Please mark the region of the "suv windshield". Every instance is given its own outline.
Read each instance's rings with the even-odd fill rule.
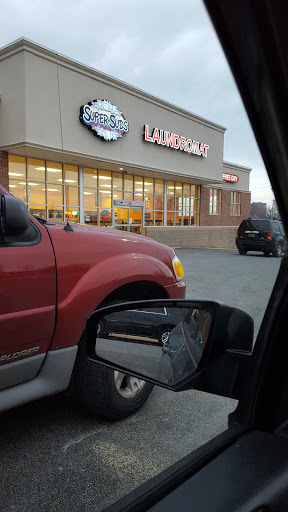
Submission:
[[[239,230],[239,232],[252,231],[266,231],[266,232],[271,230],[269,220],[244,220],[241,224]]]

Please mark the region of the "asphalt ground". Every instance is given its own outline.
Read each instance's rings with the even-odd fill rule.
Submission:
[[[227,428],[227,418],[237,405],[235,401],[192,390],[181,393],[175,393],[156,387],[145,405],[136,415],[119,422],[109,422],[93,418],[75,405],[67,392],[3,413],[0,418],[0,457],[1,463],[0,512],[90,512],[101,511],[121,497]],[[240,256],[237,251],[215,250],[180,249],[175,251],[183,264],[187,289],[187,298],[220,300],[230,305],[243,309],[252,315],[258,331],[280,264],[280,260],[257,253]]]

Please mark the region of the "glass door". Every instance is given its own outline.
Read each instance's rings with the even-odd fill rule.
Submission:
[[[143,226],[143,206],[131,207],[114,206],[113,227],[120,230],[141,234]]]

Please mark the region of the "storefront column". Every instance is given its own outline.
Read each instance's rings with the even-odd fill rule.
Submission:
[[[9,190],[9,184],[8,165],[8,152],[4,151],[0,151],[0,181],[1,185],[7,189],[8,192]]]
[[[79,183],[80,187],[79,191],[80,197],[79,196],[80,214],[80,223],[83,224],[84,224],[84,179],[83,166],[79,166]]]

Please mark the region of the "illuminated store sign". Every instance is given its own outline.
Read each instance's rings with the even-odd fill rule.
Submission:
[[[117,140],[119,138],[124,134],[129,132],[129,123],[118,109],[116,105],[111,104],[110,100],[95,100],[80,107],[80,114],[79,118],[81,123],[89,128],[96,135],[107,141]]]
[[[155,143],[155,142],[160,145],[170,147],[174,149],[182,151],[199,156],[207,157],[208,153],[209,145],[202,143],[196,141],[191,139],[186,139],[185,137],[166,131],[156,128],[153,129],[151,135],[149,135],[149,126],[144,124],[144,140],[148,142]]]
[[[237,183],[239,182],[239,176],[235,175],[227,174],[228,173],[223,173],[223,181]]]

